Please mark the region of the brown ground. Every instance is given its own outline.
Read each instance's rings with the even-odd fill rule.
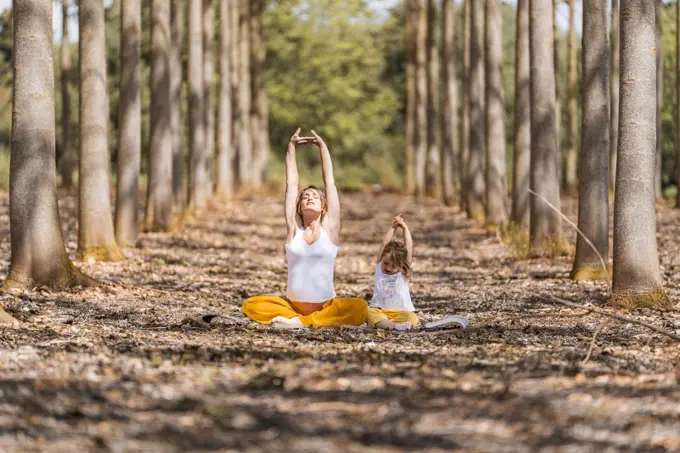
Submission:
[[[336,272],[338,294],[368,297],[376,248],[393,215],[401,211],[413,230],[416,249],[412,291],[417,308],[426,320],[449,314],[470,314],[473,325],[467,330],[425,335],[335,330],[274,331],[267,327],[218,318],[207,324],[200,319],[207,312],[238,315],[241,301],[249,295],[284,292],[286,274],[281,245],[284,229],[279,197],[215,204],[204,214],[172,234],[143,234],[143,248],[127,251],[128,261],[114,264],[77,263],[89,274],[110,284],[105,288],[58,293],[43,291],[1,296],[2,304],[23,323],[21,328],[0,330],[0,452],[147,452],[170,453],[243,451],[250,452],[396,452],[407,451],[580,452],[680,452],[680,349],[677,343],[643,328],[594,316],[558,316],[581,312],[545,304],[544,294],[558,295],[573,301],[605,306],[608,288],[605,284],[575,284],[568,279],[571,259],[518,261],[496,238],[474,227],[458,210],[392,196],[344,195],[342,245]],[[678,300],[680,212],[660,209],[659,240],[666,286],[673,301]],[[640,311],[634,315],[672,331],[680,331],[679,305],[673,314]],[[77,241],[74,199],[70,196],[61,205],[71,257]],[[0,202],[2,270],[6,276],[10,253],[6,194]],[[588,363],[582,364],[595,330],[603,325]],[[575,219],[573,200],[566,209]]]

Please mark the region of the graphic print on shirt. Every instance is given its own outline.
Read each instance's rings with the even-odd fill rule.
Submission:
[[[398,294],[401,288],[401,280],[395,275],[394,277],[386,276],[378,281],[379,287],[385,294],[389,298],[391,298]]]

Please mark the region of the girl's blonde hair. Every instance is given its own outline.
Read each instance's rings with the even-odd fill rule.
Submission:
[[[408,253],[404,244],[397,241],[391,241],[384,247],[381,259],[387,254],[400,272],[404,275],[406,279],[410,280],[412,276],[412,271],[411,266],[408,262]]]
[[[313,185],[309,185],[301,190],[298,195],[296,201],[296,212],[302,222],[303,215],[301,207],[302,198],[304,194],[307,190],[315,190],[318,194],[320,199],[322,211],[320,220],[322,220],[327,211],[328,207],[326,198],[324,193],[317,186]]]

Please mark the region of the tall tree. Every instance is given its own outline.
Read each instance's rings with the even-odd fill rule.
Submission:
[[[204,188],[208,180],[203,158],[205,154],[205,132],[203,70],[204,66],[203,56],[202,13],[202,0],[189,0],[189,27],[188,31],[189,39],[188,79],[189,91],[189,120],[190,138],[189,205],[190,209],[202,209],[206,201],[206,194]]]
[[[608,261],[609,223],[608,179],[609,147],[609,45],[607,26],[608,21],[607,0],[584,0],[583,8],[582,71],[584,82],[582,88],[583,107],[582,122],[582,142],[579,169],[579,204],[578,225],[583,234],[590,239],[604,261]],[[575,258],[572,270],[572,278],[579,280],[603,279],[607,277],[607,271],[603,268],[599,256],[579,234],[577,241]]]
[[[205,145],[203,151],[202,163],[205,167],[206,178],[201,190],[204,190],[204,197],[207,198],[213,193],[212,178],[215,143],[215,127],[214,86],[213,80],[214,76],[214,45],[215,41],[214,36],[214,0],[203,0],[203,55],[204,67],[203,74],[204,100]]]
[[[268,106],[264,76],[265,70],[266,50],[264,40],[262,18],[264,12],[265,0],[250,0],[251,11],[250,16],[251,62],[251,83],[252,97],[251,118],[253,169],[252,179],[254,187],[261,186],[265,179],[265,174],[268,158]]]
[[[439,87],[439,54],[437,46],[438,39],[437,34],[438,29],[437,24],[438,17],[437,2],[433,0],[427,0],[427,95],[427,151],[426,174],[426,192],[428,196],[437,197],[441,189],[440,170],[441,164],[437,130],[439,123],[438,119]]]
[[[170,3],[166,0],[152,0],[152,59],[151,76],[150,145],[148,157],[148,166],[149,172],[144,225],[144,229],[148,231],[167,231],[171,228],[173,199],[172,184],[172,141],[170,99],[171,95],[170,82],[171,36],[169,32],[171,19]]]
[[[552,14],[553,22],[553,57],[555,84],[555,114],[557,145],[557,153],[555,156],[557,160],[558,181],[562,180],[564,162],[562,149],[561,134],[562,105],[560,95],[560,89],[561,83],[560,79],[561,73],[560,69],[559,46],[559,36],[560,32],[557,23],[557,16],[558,10],[557,6],[560,0],[553,0],[553,10]]]
[[[10,169],[10,215],[11,261],[9,273],[3,285],[4,289],[44,286],[59,289],[77,285],[92,285],[94,281],[80,273],[73,265],[65,251],[59,215],[56,188],[54,75],[52,36],[52,0],[21,0],[13,3],[13,103]],[[0,308],[0,324],[12,322],[12,318]]]
[[[457,161],[456,148],[458,120],[457,101],[456,70],[455,10],[455,3],[451,0],[443,0],[442,15],[442,50],[443,108],[440,116],[441,150],[441,169],[442,191],[444,202],[448,205],[452,205],[455,197],[455,186]]]
[[[417,48],[416,43],[416,32],[418,16],[418,0],[407,0],[406,5],[407,9],[406,14],[406,47],[407,51],[406,70],[406,141],[405,167],[407,193],[414,194],[416,184],[415,179],[416,169],[415,160],[417,143],[416,138],[416,55]]]
[[[463,85],[461,100],[461,119],[459,163],[460,195],[460,208],[467,210],[467,202],[469,186],[469,182],[467,178],[469,150],[470,126],[470,100],[468,87],[470,86],[470,76],[471,24],[471,0],[463,0],[463,41],[462,45],[463,57],[462,73],[460,77]]]
[[[569,0],[569,18],[570,22],[568,48],[568,82],[567,86],[568,90],[567,143],[566,169],[564,176],[565,187],[568,193],[574,193],[577,188],[577,139],[578,135],[577,112],[577,60],[575,16],[575,0]],[[583,15],[592,13],[584,10]]]
[[[505,225],[508,219],[506,204],[506,182],[505,178],[506,170],[505,128],[504,119],[505,115],[503,81],[502,69],[503,65],[502,21],[500,0],[486,0],[485,38],[486,48],[486,118],[487,122],[486,137],[486,222],[493,225]]]
[[[655,55],[649,50],[655,47],[655,5],[647,0],[622,0],[620,22],[621,38],[620,61],[621,76],[620,85],[620,120],[616,186],[615,190],[613,280],[612,299],[615,304],[627,306],[667,305],[659,264],[656,235],[655,190],[656,160],[656,90]]]
[[[425,188],[427,153],[427,38],[427,10],[425,0],[418,0],[418,6],[416,32],[416,130],[416,194],[420,197],[425,194]]]
[[[531,171],[530,185],[532,190],[542,196],[558,210],[560,209],[560,188],[558,170],[558,140],[555,116],[556,108],[555,72],[553,46],[553,10],[549,0],[530,0],[530,41],[531,101]],[[546,255],[561,252],[564,245],[562,236],[560,216],[538,197],[530,197],[530,254],[534,256]]]
[[[90,260],[115,261],[124,259],[115,240],[110,201],[109,177],[108,123],[109,113],[107,84],[104,5],[103,0],[79,0],[79,17],[80,115],[79,206],[79,231],[78,254],[82,260]]]
[[[468,184],[467,197],[467,216],[480,223],[484,223],[484,174],[483,170],[485,126],[484,115],[484,54],[483,50],[484,36],[484,3],[477,1],[471,4],[471,34],[469,95],[470,122],[469,127],[469,144],[467,180]]]
[[[117,167],[115,233],[117,243],[123,246],[135,246],[139,232],[139,217],[138,213],[141,148],[141,110],[140,87],[141,47],[141,0],[123,0],[121,5],[120,24],[120,88],[119,111],[119,148],[117,158]]]
[[[240,34],[240,21],[239,4],[241,0],[230,0],[231,8],[231,72],[232,94],[232,161],[231,163],[234,176],[232,185],[235,187],[241,182],[240,170],[241,172],[240,159],[238,145],[240,138],[241,123],[239,90],[240,66],[239,62],[240,48],[239,38]]]
[[[185,2],[181,0],[171,0],[171,45],[170,68],[170,107],[173,162],[172,178],[174,202],[178,207],[183,208],[186,203],[186,192],[184,184],[184,158],[182,108],[183,65],[184,33],[184,22],[185,16],[184,12]]]
[[[656,72],[656,97],[657,101],[656,134],[656,158],[655,189],[656,197],[662,197],[662,177],[663,167],[662,163],[663,159],[662,153],[663,147],[662,111],[663,111],[663,5],[662,0],[655,0],[655,26]]]
[[[611,13],[611,41],[612,45],[611,62],[610,108],[610,114],[611,118],[610,125],[610,167],[609,186],[612,193],[615,189],[616,171],[618,140],[619,116],[619,67],[620,45],[619,20],[619,0],[612,0]]]
[[[231,38],[231,28],[232,0],[220,0],[220,56],[219,79],[220,95],[218,99],[218,144],[216,184],[216,191],[218,195],[229,196],[233,190],[232,149],[232,111],[231,50],[232,43]]]
[[[515,117],[512,196],[512,221],[520,225],[529,225],[529,195],[530,143],[531,134],[530,125],[530,105],[531,101],[530,92],[529,39],[529,0],[519,0],[517,5],[515,72]]]
[[[239,183],[242,188],[247,188],[251,186],[252,182],[252,164],[253,162],[251,126],[250,115],[251,103],[250,40],[250,9],[249,4],[250,0],[239,0],[239,57],[238,61],[239,69],[238,100],[239,116],[239,133],[238,142],[239,164]]]
[[[62,38],[60,48],[61,67],[62,119],[62,140],[60,164],[62,183],[65,188],[69,189],[73,187],[73,168],[75,160],[74,156],[70,90],[71,80],[70,76],[72,71],[71,56],[71,45],[69,41],[69,0],[62,0]]]

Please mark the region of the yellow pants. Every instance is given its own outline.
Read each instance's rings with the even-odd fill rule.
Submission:
[[[336,298],[323,303],[319,310],[307,314],[287,300],[279,296],[263,295],[250,298],[243,302],[242,309],[244,314],[254,321],[263,324],[270,324],[273,318],[279,316],[290,318],[298,317],[305,326],[320,327],[338,327],[344,325],[362,325],[366,320],[368,307],[365,300],[358,298]]]
[[[381,321],[386,320],[390,320],[395,323],[400,323],[411,322],[411,327],[415,327],[419,324],[419,320],[417,316],[414,312],[402,310],[395,310],[376,308],[368,308],[367,321],[373,326],[374,326]]]

